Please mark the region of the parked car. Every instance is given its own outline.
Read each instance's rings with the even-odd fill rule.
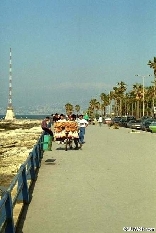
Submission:
[[[144,119],[146,120],[142,121],[141,129],[144,131],[151,132],[150,127],[149,129],[149,125],[153,122],[156,122],[156,119],[152,118],[147,118],[149,119]]]
[[[141,119],[142,121],[153,118],[150,116],[142,116]]]
[[[110,117],[106,117],[104,120],[104,124],[111,124],[112,123],[112,119]]]
[[[137,119],[133,116],[123,116],[120,121],[119,124],[119,126],[123,127],[127,127],[127,123],[131,120],[135,120]]]
[[[113,124],[119,124],[120,121],[122,117],[121,116],[117,116],[113,118],[112,121]]]
[[[134,121],[132,120],[127,123],[127,128],[131,128],[131,121]]]
[[[127,123],[127,127],[133,129],[141,129],[142,124],[141,120],[131,120]]]
[[[119,124],[120,127],[126,127],[127,123],[127,120],[125,118],[121,118],[118,124]]]
[[[150,129],[152,133],[156,133],[156,122],[152,122],[149,126],[149,130]]]

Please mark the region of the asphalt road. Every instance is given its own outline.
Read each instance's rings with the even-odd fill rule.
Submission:
[[[22,220],[18,233],[22,232],[25,233],[117,233],[124,232],[123,227],[156,227],[156,134],[143,132],[130,134],[131,130],[123,128],[117,129],[110,129],[105,124],[101,127],[97,126],[88,126],[85,137],[86,142],[83,146],[82,150],[72,150],[64,151],[64,145],[58,145],[55,141],[53,144],[53,150],[44,153],[44,157],[42,161],[42,165],[39,172],[37,181],[34,188],[32,200],[26,212],[26,216]],[[56,162],[50,162],[50,159],[56,159]]]

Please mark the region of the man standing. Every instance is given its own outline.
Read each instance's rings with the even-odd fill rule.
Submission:
[[[83,120],[83,115],[82,114],[80,115],[79,116],[78,124],[79,128],[79,138],[80,148],[84,142],[85,129],[88,125],[88,123],[84,118]]]
[[[53,136],[53,133],[51,129],[50,117],[47,116],[42,122],[41,124],[41,128],[47,133],[51,136]]]

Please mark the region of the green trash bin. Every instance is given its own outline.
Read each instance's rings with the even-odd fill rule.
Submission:
[[[44,135],[43,149],[45,151],[51,151],[52,149],[52,136],[48,135]]]

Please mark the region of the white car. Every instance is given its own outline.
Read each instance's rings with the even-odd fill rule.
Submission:
[[[112,119],[110,117],[106,117],[105,120],[105,124],[108,124],[112,122]]]

